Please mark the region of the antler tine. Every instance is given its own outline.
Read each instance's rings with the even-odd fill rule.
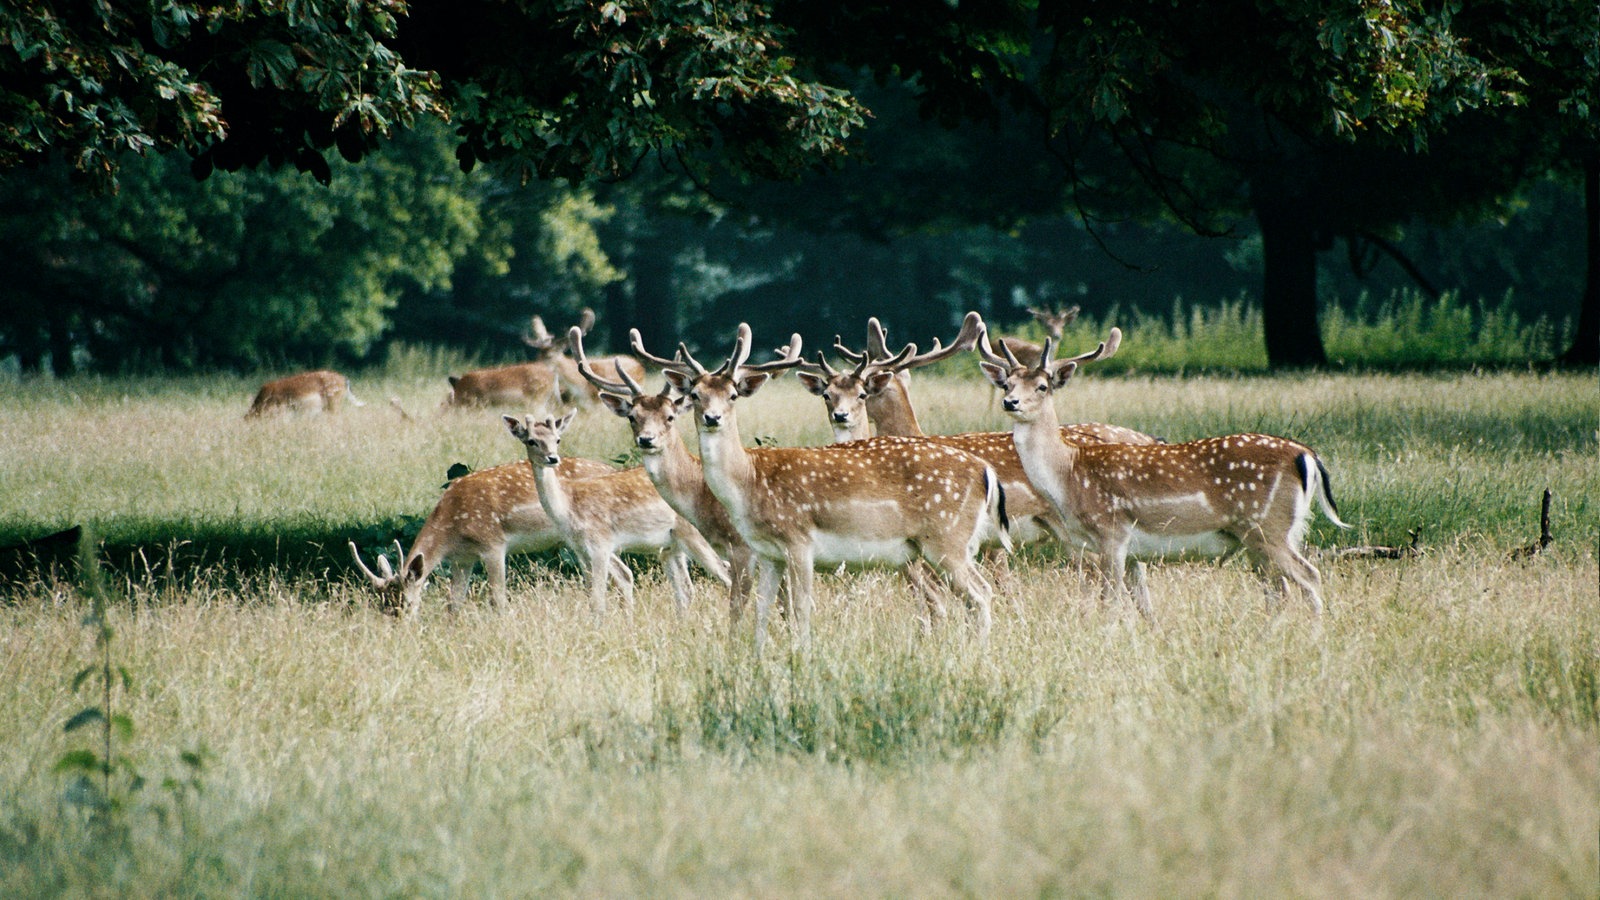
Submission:
[[[894,367],[898,370],[916,368],[946,359],[971,348],[977,344],[980,331],[983,324],[980,316],[974,311],[969,311],[964,318],[962,327],[952,344],[944,347],[936,337],[933,346],[927,353],[914,354]]]
[[[867,324],[867,355],[880,360],[885,359],[893,355],[887,350],[886,333],[878,317],[870,317]]]
[[[397,563],[403,566],[405,561],[405,553],[400,542],[397,538],[394,542]],[[388,564],[387,555],[379,557],[379,563],[380,569],[387,575],[393,577],[394,571]]]
[[[682,359],[666,359],[650,353],[643,346],[641,335],[637,327],[629,330],[630,347],[637,356],[661,368],[668,368],[681,371],[686,370],[686,366]],[[703,369],[690,374],[703,374]]]
[[[1002,342],[998,344],[1003,355],[996,355],[993,350],[994,343],[989,340],[986,323],[979,321],[978,340],[975,345],[984,361],[994,365],[1003,365],[1009,368],[1015,368],[1021,365],[1009,347]]]
[[[757,372],[782,372],[802,364],[802,352],[803,342],[800,334],[792,333],[788,343],[777,349],[780,358],[759,364],[749,364],[742,362],[735,368]],[[746,352],[745,359],[749,358]]]
[[[373,572],[367,566],[361,557],[358,549],[352,539],[348,544],[354,562],[371,583],[376,586],[380,586],[386,580]]]
[[[858,363],[863,359],[870,358],[870,352],[860,351],[855,351],[848,347],[842,344],[842,336],[836,335],[834,340],[833,349],[840,355],[852,363]]]
[[[1096,349],[1067,360],[1076,363],[1084,363],[1108,358],[1115,354],[1119,348],[1122,335],[1120,328],[1112,327],[1107,339],[1099,344]]]
[[[1054,337],[1047,337],[1043,343],[1039,358],[1038,369],[1042,371],[1051,369],[1052,364],[1052,359],[1057,346]]]
[[[733,353],[714,374],[734,373],[747,362],[751,350],[752,338],[752,332],[747,323],[741,322],[736,331]]]
[[[584,335],[593,329],[596,319],[596,315],[593,309],[585,306],[580,313],[578,327]]]
[[[616,382],[602,378],[592,367],[587,359],[582,342],[583,332],[579,326],[574,326],[569,329],[567,336],[579,373],[598,389],[620,395],[630,390],[635,398],[643,393],[626,375],[621,366],[615,367],[618,374],[624,378],[626,382]]]
[[[826,360],[825,351],[819,350],[817,354],[817,364],[801,362],[796,368],[819,373],[830,379],[836,377],[838,373]],[[787,348],[779,348],[780,352]]]

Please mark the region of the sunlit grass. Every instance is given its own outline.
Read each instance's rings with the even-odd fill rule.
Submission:
[[[1086,372],[1056,398],[1064,421],[1116,421],[1176,440],[1248,428],[1304,439],[1326,456],[1349,533],[1321,524],[1310,535],[1330,610],[1318,621],[1298,601],[1273,609],[1241,561],[1151,565],[1149,576],[1159,627],[1146,627],[1125,604],[1103,607],[1091,577],[1054,554],[1026,551],[1000,573],[992,642],[979,648],[960,610],[922,636],[914,602],[892,573],[821,574],[811,655],[794,657],[781,619],[766,658],[754,658],[748,620],[730,637],[721,591],[702,579],[690,614],[677,617],[660,571],[644,565],[637,608],[596,625],[570,566],[515,568],[509,608],[495,612],[480,598],[449,618],[435,586],[417,619],[399,623],[374,612],[342,549],[349,531],[428,511],[452,462],[479,468],[519,456],[496,412],[436,413],[443,379],[408,371],[355,376],[354,389],[369,405],[337,414],[245,423],[252,379],[24,384],[0,401],[0,528],[9,540],[81,522],[120,547],[147,547],[149,564],[108,568],[117,661],[133,678],[122,709],[137,726],[124,748],[151,780],[116,833],[92,826],[64,800],[54,762],[82,739],[61,726],[83,704],[68,683],[93,647],[78,586],[41,576],[6,585],[0,614],[0,896],[479,896],[543,894],[687,896],[1392,895],[1591,896],[1600,823],[1600,604],[1596,598],[1599,400],[1590,377],[1528,374],[1183,378]],[[913,379],[924,427],[945,431],[1007,428],[988,388],[970,371]],[[821,403],[784,378],[741,404],[742,433],[792,445],[826,442]],[[239,534],[310,548],[239,568],[221,549],[163,566],[159,548],[181,540],[235,547]],[[180,816],[156,801],[182,750],[207,751],[202,791]],[[592,410],[576,425],[571,450],[606,458],[626,450],[624,422]],[[1338,559],[1331,551],[1360,542],[1401,543],[1420,527],[1422,554],[1407,560]],[[1537,535],[1538,493],[1553,488],[1555,545],[1530,560],[1509,555]]]

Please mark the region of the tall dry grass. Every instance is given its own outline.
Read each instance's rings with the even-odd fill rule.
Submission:
[[[1152,565],[1159,629],[1097,599],[1090,577],[1055,553],[1021,553],[999,580],[995,637],[980,649],[959,617],[921,636],[912,600],[886,572],[820,575],[813,653],[792,659],[782,623],[766,659],[752,658],[748,628],[730,637],[717,590],[702,582],[697,605],[680,620],[659,572],[646,568],[636,609],[596,626],[569,569],[516,568],[510,608],[444,616],[437,586],[418,619],[400,624],[373,612],[336,547],[320,565],[112,570],[114,654],[133,682],[115,701],[136,725],[120,745],[147,778],[113,829],[88,823],[52,765],[84,738],[61,727],[85,701],[68,682],[94,650],[79,589],[43,577],[9,585],[0,613],[0,895],[597,896],[880,896],[1120,894],[1593,896],[1600,828],[1600,605],[1597,601],[1595,428],[1599,403],[1587,378],[1503,374],[1464,377],[1085,378],[1061,396],[1063,418],[1112,420],[1177,438],[1251,427],[1303,438],[1325,453],[1351,534],[1318,527],[1315,547],[1395,539],[1422,524],[1422,555],[1398,561],[1321,557],[1330,612],[1318,622],[1300,605],[1269,609],[1254,578],[1237,562]],[[355,386],[374,405],[339,416],[244,424],[245,385],[28,387],[0,402],[0,518],[18,532],[81,521],[131,540],[159,541],[197,523],[281,532],[297,540],[395,514],[426,512],[451,461],[481,466],[513,459],[517,448],[493,414],[421,416],[436,388],[422,379]],[[819,402],[780,382],[742,407],[745,436],[808,444],[826,440]],[[1002,426],[976,378],[917,378],[925,426],[946,430]],[[623,423],[591,412],[574,440],[579,451],[605,457],[625,450]],[[1507,556],[1536,533],[1537,489],[1556,488],[1555,546],[1531,560]],[[196,747],[207,753],[200,795],[181,799],[159,786]],[[407,422],[381,404],[393,392],[421,418]]]

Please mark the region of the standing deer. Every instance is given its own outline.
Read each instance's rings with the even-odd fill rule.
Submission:
[[[595,315],[592,309],[586,308],[581,311],[579,323],[569,329],[567,337],[560,341],[547,330],[540,316],[535,315],[531,318],[529,333],[523,336],[523,341],[537,352],[539,362],[550,367],[555,374],[562,402],[588,407],[597,401],[600,389],[591,385],[581,374],[574,359],[565,354],[574,347],[572,335],[587,335],[595,323]],[[626,355],[615,355],[589,359],[590,367],[603,376],[620,374],[624,371],[637,382],[645,377],[644,369],[637,359]]]
[[[632,607],[634,575],[616,554],[625,551],[652,551],[661,554],[679,612],[687,611],[692,595],[688,562],[690,555],[725,586],[731,584],[727,563],[720,559],[693,525],[668,507],[642,469],[630,469],[589,478],[565,479],[558,474],[560,438],[576,415],[573,411],[560,418],[503,417],[512,435],[523,443],[534,470],[540,503],[568,547],[577,555],[588,576],[591,605],[597,617],[605,614],[607,581],[614,583],[622,591],[624,607]]]
[[[1044,329],[1048,340],[1053,340],[1058,346],[1062,338],[1065,326],[1075,320],[1081,310],[1077,305],[1064,310],[1042,310],[1032,307],[1026,309]],[[1006,348],[1021,362],[1026,365],[1036,365],[1041,356],[1042,346],[1023,339],[1014,337],[999,337],[986,345],[991,352],[999,353],[1002,346]]]
[[[616,415],[628,421],[635,444],[641,453],[642,466],[664,501],[697,529],[728,562],[730,571],[729,600],[730,624],[737,626],[747,601],[754,569],[754,553],[734,526],[724,506],[709,492],[699,460],[689,452],[675,422],[688,404],[687,398],[673,394],[670,383],[658,394],[647,394],[624,369],[618,369],[619,382],[601,378],[590,366],[584,352],[581,331],[575,327],[568,334],[579,374],[598,389],[599,400]]]
[[[253,418],[284,411],[337,412],[342,399],[347,397],[352,404],[359,407],[366,405],[350,392],[348,378],[334,371],[320,370],[302,373],[266,382],[259,389],[245,417]]]
[[[471,371],[459,376],[449,376],[451,390],[443,404],[444,408],[507,406],[551,408],[564,402],[585,405],[593,402],[594,392],[581,377],[571,359],[565,356],[566,343],[556,341],[547,330],[540,316],[534,315],[531,320],[529,333],[523,336],[523,341],[535,350],[537,358],[530,362]],[[626,355],[597,361],[603,373],[617,366],[626,366],[638,380],[644,377],[643,368]],[[586,333],[594,322],[593,310],[584,309],[579,325]]]
[[[943,347],[935,337],[933,350],[919,354],[914,343],[893,354],[888,351],[882,326],[876,318],[869,319],[867,350],[856,353],[836,338],[835,350],[856,364],[853,370],[836,371],[820,353],[815,369],[798,369],[797,376],[810,392],[823,399],[837,442],[867,438],[875,426],[877,434],[921,437],[974,454],[994,468],[1004,486],[1013,539],[1028,543],[1048,538],[1065,539],[1066,533],[1047,500],[1032,490],[1010,432],[987,432],[927,436],[920,427],[904,376],[913,369],[946,359],[975,347],[983,321],[976,312],[968,312],[953,343]],[[1080,442],[1158,443],[1158,439],[1132,429],[1101,423],[1080,423],[1061,427],[1062,439]]]
[[[816,565],[881,564],[897,567],[915,587],[919,576],[913,562],[922,559],[966,597],[982,642],[990,631],[992,590],[972,561],[981,539],[994,520],[1003,530],[1005,519],[1001,490],[992,469],[972,455],[915,438],[880,437],[824,448],[744,448],[739,434],[735,401],[754,395],[773,373],[799,363],[800,337],[794,334],[781,359],[762,365],[748,365],[752,337],[748,325],[740,323],[731,356],[717,370],[706,371],[681,344],[677,360],[646,354],[636,330],[631,335],[634,352],[662,368],[675,389],[692,401],[706,483],[757,557],[756,644],[762,646],[768,613],[780,580],[787,575],[798,645],[808,646]],[[926,626],[935,612],[930,598]]]
[[[1316,614],[1323,612],[1319,571],[1299,553],[1315,499],[1335,526],[1349,527],[1338,518],[1324,464],[1311,449],[1295,441],[1263,434],[1239,434],[1173,444],[1078,444],[1061,439],[1052,398],[1081,364],[1113,355],[1122,336],[1115,327],[1097,349],[1069,359],[1053,361],[1054,340],[1046,340],[1039,363],[1026,366],[1004,346],[997,356],[984,339],[979,341],[983,372],[1003,394],[1002,406],[1014,420],[1014,440],[1030,482],[1053,505],[1061,519],[1078,530],[1101,558],[1106,599],[1125,593],[1129,558],[1189,551],[1223,557],[1241,546],[1259,573],[1274,568],[1302,588]],[[1154,621],[1142,567],[1134,566],[1134,600],[1141,615]]]
[[[563,539],[541,506],[532,468],[526,459],[463,475],[450,483],[421,528],[408,554],[396,547],[400,568],[397,573],[385,555],[377,557],[378,574],[367,567],[353,541],[349,543],[353,560],[379,595],[379,607],[385,612],[398,617],[417,610],[430,575],[443,562],[451,563],[451,580],[447,609],[453,613],[465,598],[474,564],[481,563],[488,579],[492,605],[500,608],[506,596],[506,557],[509,552],[534,552],[559,547]],[[606,463],[580,459],[563,460],[563,476],[583,477],[616,471]]]

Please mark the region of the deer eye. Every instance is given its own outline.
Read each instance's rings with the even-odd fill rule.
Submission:
[[[1048,385],[1042,383],[1036,387],[1036,391],[1040,393],[1045,393],[1048,389]]]
[[[858,394],[858,399],[865,400],[868,396],[867,392],[863,391]]]

